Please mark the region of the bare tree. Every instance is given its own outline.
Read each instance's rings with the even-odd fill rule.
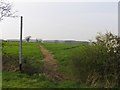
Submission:
[[[25,36],[25,39],[28,43],[30,40],[31,36],[27,36],[26,38]]]
[[[0,21],[3,20],[4,17],[17,17],[14,15],[16,12],[17,11],[13,11],[12,8],[12,4],[8,2],[3,1],[5,0],[0,0]]]

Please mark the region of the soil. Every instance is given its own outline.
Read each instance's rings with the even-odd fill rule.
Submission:
[[[58,60],[54,59],[54,55],[48,50],[41,45],[40,44],[40,48],[42,53],[44,57],[44,68],[43,72],[47,75],[47,77],[53,80],[54,81],[58,82],[63,80],[64,79],[63,74],[58,71],[58,68],[57,61]]]

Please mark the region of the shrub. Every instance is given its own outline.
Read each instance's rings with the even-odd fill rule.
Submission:
[[[115,84],[112,86],[116,87],[120,86],[120,37],[117,36],[112,34],[111,32],[107,32],[106,34],[100,34],[96,37],[97,41],[96,45],[105,45],[103,46],[107,48],[107,52],[105,53],[108,53],[109,56],[106,63],[105,71],[106,81],[110,83],[110,85],[113,84]]]
[[[75,51],[71,58],[72,60],[72,67],[74,78],[77,82],[81,82],[82,84],[84,83],[94,85],[96,81],[99,81],[100,77],[99,75],[102,74],[102,71],[104,67],[104,64],[107,58],[107,54],[105,53],[106,49],[105,47],[103,50],[103,47],[99,45],[93,46],[93,45],[91,46],[85,46],[81,49],[77,51]]]
[[[114,35],[111,33],[107,33],[105,34],[101,34],[96,37],[97,41],[98,42],[94,42],[94,44],[85,46],[83,48],[76,51],[74,53],[71,58],[71,64],[74,77],[75,81],[83,83],[85,83],[94,87],[109,87],[107,88],[114,87],[118,87],[120,84],[120,39],[119,37]]]

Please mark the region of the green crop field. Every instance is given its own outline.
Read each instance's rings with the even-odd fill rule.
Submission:
[[[87,45],[88,44],[84,45],[86,44],[43,44],[45,48],[46,47],[49,51],[50,49],[51,53],[53,53],[55,58],[58,62],[59,66],[59,70],[63,72],[69,71],[67,70],[69,69],[66,69],[70,67],[67,67],[70,62],[71,56],[76,50],[79,50],[83,47]]]
[[[25,72],[21,73],[17,69],[16,71],[13,69],[18,68],[19,58],[19,43],[17,42],[3,42],[3,50],[2,48],[3,54],[3,71],[2,76],[3,74],[2,80],[2,84],[3,88],[37,88],[70,88],[81,87],[80,85],[75,83],[75,82],[68,80],[63,81],[58,83],[52,81],[48,78],[46,76],[42,71],[43,61],[42,61],[44,56],[42,54],[39,47],[39,43],[28,43],[24,42],[23,45],[23,59]],[[63,68],[68,61],[67,59],[70,54],[69,52],[74,48],[74,49],[79,47],[81,45],[74,45],[62,44],[58,44],[57,46],[54,44],[44,44],[43,46],[49,49],[55,54],[55,58],[63,56],[61,57],[64,57],[57,60],[61,60],[61,66],[60,66],[61,68],[63,64]],[[38,72],[33,72],[31,71],[40,71]],[[15,68],[11,68],[12,65]],[[58,52],[53,52],[56,51]],[[66,59],[66,63],[65,62]],[[9,69],[10,68],[12,69]]]
[[[17,42],[3,42],[3,71],[2,75],[3,73],[3,78],[2,82],[3,88],[11,87],[15,88],[14,87],[22,88],[39,87],[49,87],[52,85],[50,84],[47,85],[51,85],[49,86],[45,86],[48,84],[46,83],[50,83],[50,81],[46,79],[45,79],[44,75],[38,75],[40,76],[36,75],[37,76],[33,75],[32,76],[28,75],[28,74],[33,73],[32,70],[33,70],[36,71],[41,69],[38,69],[42,67],[42,62],[40,61],[44,58],[43,57],[39,48],[39,44],[37,43],[23,43],[23,62],[27,62],[24,65],[25,71],[26,72],[22,74],[18,71],[15,71],[15,72],[9,69],[12,66],[16,66],[13,68],[12,69],[18,68],[19,58],[19,43]],[[27,69],[31,69],[31,70],[27,70]],[[27,75],[26,73],[27,72]]]
[[[2,71],[3,69],[2,78],[2,87],[5,88],[76,88],[105,87],[115,87],[116,84],[117,86],[116,72],[115,75],[113,71],[117,69],[113,69],[116,64],[116,62],[110,63],[109,61],[110,57],[108,53],[106,53],[106,48],[98,44],[94,45],[82,44],[84,43],[78,44],[71,44],[45,43],[37,43],[23,42],[23,53],[22,62],[23,60],[22,68],[22,72],[19,71],[19,42],[3,42],[2,45],[3,45],[2,52],[3,60],[2,65],[3,63]],[[60,82],[58,79],[53,77],[57,75],[61,75],[64,77]],[[51,59],[52,56],[55,60],[57,64],[57,68],[51,68],[54,67],[50,65],[56,65]],[[49,67],[51,69],[56,69],[58,70],[54,72],[54,70],[49,71]],[[107,70],[110,69],[112,70],[110,72],[104,71]],[[47,75],[46,71],[49,73],[53,73],[51,74]],[[46,70],[45,64],[46,65],[48,65]],[[59,74],[56,73],[60,72],[59,73]],[[51,75],[51,77],[48,76]],[[47,59],[46,61],[44,60]],[[108,82],[109,79],[109,84]]]
[[[29,55],[30,58],[34,58],[36,61],[36,59],[40,59],[41,60],[43,58],[39,48],[39,44],[37,43],[28,43],[24,42],[22,47],[23,49],[23,54],[22,52],[23,56],[24,57],[28,57]],[[19,42],[3,42],[3,54],[6,53],[8,55],[12,55],[19,56]]]

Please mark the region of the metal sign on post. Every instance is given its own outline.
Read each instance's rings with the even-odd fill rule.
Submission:
[[[21,15],[20,19],[21,17],[20,24],[20,46],[19,59],[19,69],[21,73],[22,70],[22,34],[23,22],[23,17]]]

